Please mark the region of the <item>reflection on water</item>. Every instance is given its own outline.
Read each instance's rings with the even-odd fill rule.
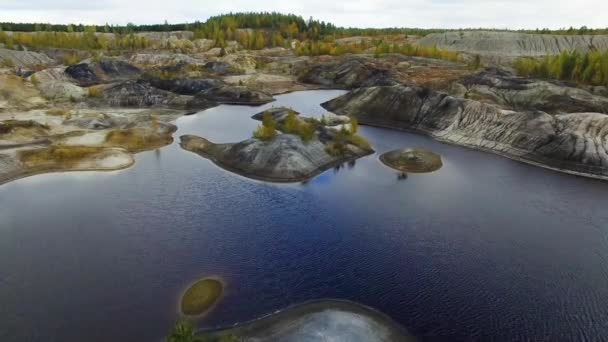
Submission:
[[[228,283],[223,301],[199,324],[210,327],[248,320],[293,304],[316,298],[341,298],[361,302],[383,311],[421,337],[449,336],[453,339],[546,340],[603,339],[608,333],[608,229],[608,184],[540,169],[488,154],[439,143],[420,135],[362,126],[360,131],[378,152],[299,184],[271,184],[247,179],[222,170],[205,159],[181,149],[177,142],[158,150],[137,154],[134,167],[121,171],[48,174],[23,179],[0,186],[0,340],[90,341],[155,340],[167,333],[176,319],[175,298],[190,280],[218,274]],[[341,93],[337,91],[313,91],[279,96],[277,102],[261,107],[222,106],[177,120],[180,134],[196,134],[217,142],[233,142],[248,138],[259,123],[248,118],[264,108],[283,105],[318,116],[325,112],[318,104]],[[403,176],[379,163],[378,155],[389,150],[411,146],[429,149],[442,155],[444,167],[434,173]]]

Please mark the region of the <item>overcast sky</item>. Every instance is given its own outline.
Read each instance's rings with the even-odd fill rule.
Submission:
[[[553,28],[586,26],[597,28],[608,28],[608,0],[358,0],[231,0],[172,0],[168,1],[146,0],[0,0],[0,21],[102,24],[125,24],[129,22],[140,24],[161,23],[166,20],[170,23],[192,22],[198,20],[203,21],[210,16],[229,12],[256,11],[275,11],[298,14],[306,18],[310,16],[342,26],[363,27],[423,27],[456,28],[477,27],[500,28]]]

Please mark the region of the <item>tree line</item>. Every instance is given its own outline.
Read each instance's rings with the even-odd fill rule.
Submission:
[[[521,58],[516,60],[513,65],[518,74],[522,76],[545,78],[549,78],[576,82],[581,84],[600,85],[608,86],[608,50],[606,51],[591,51],[586,53],[582,53],[577,51],[565,51],[558,55],[552,56],[547,56],[541,59],[527,58]]]
[[[126,34],[105,35],[96,33],[93,27],[87,27],[84,32],[13,32],[9,34],[0,30],[0,41],[6,48],[11,49],[20,46],[26,46],[32,48],[61,48],[91,50],[112,50],[143,49],[149,47],[150,43],[145,37],[136,35],[132,33]]]

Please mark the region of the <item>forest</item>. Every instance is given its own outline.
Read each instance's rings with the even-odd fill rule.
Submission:
[[[432,33],[466,30],[512,31],[525,33],[570,35],[595,34],[608,34],[608,27],[595,29],[584,26],[577,28],[571,27],[554,30],[546,28],[539,28],[532,30],[517,30],[482,28],[451,29],[431,28],[427,29],[417,28],[351,28],[339,27],[330,23],[310,18],[306,20],[297,15],[274,12],[248,12],[244,13],[231,13],[210,17],[206,21],[200,22],[171,24],[167,22],[156,24],[138,25],[131,23],[124,25],[95,25],[91,26],[80,24],[19,23],[0,22],[0,30],[19,32],[84,32],[92,26],[96,32],[105,33],[125,34],[142,32],[192,31],[205,38],[214,38],[218,31],[222,31],[226,34],[240,28],[261,29],[277,31],[281,31],[284,38],[297,36],[309,39],[317,39],[329,35],[337,37],[368,36],[403,34],[423,36]]]

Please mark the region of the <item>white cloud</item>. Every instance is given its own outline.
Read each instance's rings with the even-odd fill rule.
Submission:
[[[608,11],[608,1],[602,0],[429,0],[362,0],[356,1],[334,0],[256,0],[209,1],[179,0],[168,1],[136,0],[102,0],[81,2],[70,0],[1,0],[0,5],[0,21],[102,24],[107,23],[124,24],[131,22],[144,24],[161,23],[167,20],[172,23],[203,21],[209,16],[230,12],[253,11],[274,11],[297,14],[306,18],[310,16],[342,26],[367,27],[431,27],[448,28],[471,27],[510,28],[535,28],[540,27],[557,28],[573,26],[608,27],[605,15]]]

